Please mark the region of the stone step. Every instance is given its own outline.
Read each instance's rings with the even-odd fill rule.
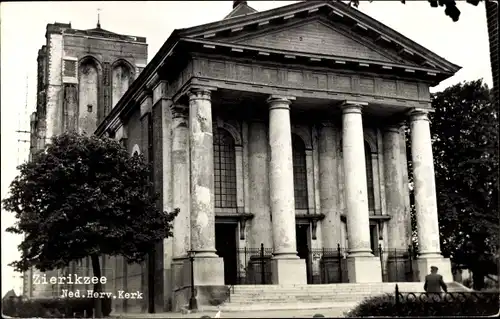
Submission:
[[[346,312],[363,300],[374,296],[394,293],[396,283],[376,283],[354,284],[344,284],[308,285],[289,285],[285,286],[273,285],[244,285],[231,287],[231,295],[229,300],[220,307],[225,311],[245,311],[299,309],[321,309],[346,306]],[[399,290],[402,292],[423,292],[423,283],[419,282],[413,282],[411,283],[398,283]],[[449,292],[469,291],[469,289],[457,283],[448,283]]]
[[[239,299],[235,300],[231,299],[230,304],[243,304],[266,303],[277,303],[275,302],[284,303],[309,302],[323,302],[327,303],[334,304],[338,302],[359,302],[367,298],[373,297],[370,295],[361,296],[355,297],[350,296],[335,298],[279,298],[257,299],[252,300],[244,299]]]
[[[331,297],[333,296],[352,295],[356,295],[360,294],[364,295],[377,294],[391,294],[392,292],[375,291],[373,292],[355,291],[349,292],[351,291],[346,291],[342,292],[328,292],[322,293],[300,292],[281,293],[277,293],[245,294],[233,294],[230,296],[240,297],[263,298],[277,296],[283,296],[281,295],[288,296],[327,296]]]
[[[308,291],[304,290],[291,290],[269,291],[264,290],[258,291],[253,290],[251,291],[236,291],[230,295],[243,295],[252,296],[273,295],[277,294],[298,295],[313,295],[317,294],[324,295],[334,295],[348,293],[375,293],[392,294],[396,291],[393,289],[382,289],[378,290],[372,289],[344,289],[335,291],[329,290],[325,290],[321,291],[315,290]],[[451,288],[447,290],[450,292],[459,292],[464,290],[456,288]],[[415,289],[411,291],[406,291],[407,292],[414,292],[412,293],[424,292],[421,286],[420,290]],[[400,292],[405,293],[405,291],[400,291]]]
[[[387,291],[394,291],[395,287],[395,284],[389,285],[375,285],[369,284],[365,285],[349,284],[345,284],[343,285],[311,285],[303,287],[289,286],[259,285],[261,286],[248,286],[238,285],[231,288],[231,292],[250,292],[275,291],[279,292],[300,291],[316,292],[333,291],[378,291],[382,290]],[[408,292],[423,291],[423,282],[410,285],[398,285],[400,292]],[[450,290],[458,290],[462,291],[469,290],[460,285],[456,285],[455,283],[450,283],[448,286]]]
[[[367,286],[353,287],[349,286],[341,287],[343,286],[320,287],[316,287],[312,285],[308,288],[296,287],[262,287],[264,286],[256,287],[235,286],[231,289],[235,291],[241,290],[245,291],[258,290],[256,291],[265,290],[269,291],[274,290],[278,291],[291,290],[305,290],[309,291],[314,290],[318,291],[333,290],[349,290],[368,289],[372,290],[387,289],[395,289],[395,285],[387,286]],[[420,283],[422,284],[411,286],[407,286],[399,287],[400,290],[405,290],[422,289],[424,283]]]
[[[371,292],[353,292],[352,293],[348,293],[326,294],[307,294],[303,293],[299,294],[275,294],[255,295],[239,294],[231,295],[231,299],[236,298],[246,298],[250,297],[253,299],[260,299],[280,297],[292,298],[301,297],[331,297],[354,296],[375,295],[388,295],[387,293],[379,292],[369,293]]]
[[[341,312],[346,312],[353,308],[357,303],[350,302],[338,303],[334,305],[330,302],[324,303],[295,303],[291,304],[269,303],[245,304],[226,304],[221,306],[220,308],[222,312],[251,311],[274,310],[293,310],[326,309],[337,309]]]

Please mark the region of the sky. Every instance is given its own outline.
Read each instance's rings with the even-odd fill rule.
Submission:
[[[102,28],[117,33],[147,37],[149,62],[173,30],[216,21],[225,17],[232,9],[232,1],[216,1],[184,2],[180,1],[106,2],[17,2],[0,3],[1,39],[1,199],[8,195],[8,186],[17,174],[16,166],[27,160],[29,147],[28,143],[21,141],[30,139],[28,134],[15,131],[29,131],[29,116],[36,108],[36,88],[37,52],[45,42],[45,29],[47,24],[57,22],[66,23],[71,22],[73,29],[90,29],[96,27],[98,8]],[[443,13],[444,8],[431,8],[427,1],[406,1],[405,6],[398,1],[384,1],[376,0],[372,2],[361,2],[359,10],[367,14],[450,61],[463,67],[456,75],[431,90],[435,92],[462,81],[468,81],[482,78],[491,88],[492,82],[485,11],[483,3],[476,7],[461,1],[457,4],[462,13],[459,21],[455,23]],[[12,213],[1,210],[1,248],[2,296],[10,289],[20,292],[22,281],[19,273],[15,273],[7,264],[19,258],[17,247],[22,237],[5,232],[5,228],[11,226],[15,220]],[[291,4],[298,1],[248,1],[249,5],[259,11],[263,11]]]

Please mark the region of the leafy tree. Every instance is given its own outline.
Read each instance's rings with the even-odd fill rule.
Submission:
[[[149,178],[150,170],[148,165],[140,155],[129,156],[125,148],[116,141],[108,138],[89,137],[75,133],[66,133],[52,139],[52,143],[43,151],[36,155],[32,161],[19,166],[20,173],[10,185],[10,196],[2,201],[6,210],[15,213],[17,220],[15,226],[8,228],[9,232],[26,235],[19,247],[21,258],[11,264],[17,271],[25,271],[32,267],[44,271],[66,267],[73,261],[77,261],[90,256],[95,277],[101,277],[99,257],[104,254],[111,256],[121,255],[130,263],[142,262],[152,250],[153,244],[172,235],[172,221],[178,213],[178,208],[173,212],[163,212],[158,208],[156,195],[151,192],[153,185]],[[95,299],[96,316],[101,316],[101,301]],[[101,292],[103,286],[99,283],[94,286],[94,291]]]
[[[455,22],[457,22],[461,13],[459,9],[458,9],[454,0],[428,0],[430,6],[434,8],[441,7],[445,6],[445,14],[451,18]],[[476,6],[483,0],[466,0],[466,2]],[[349,4],[357,7],[359,6],[360,0],[349,0]],[[399,1],[404,4],[407,2],[404,0]],[[373,2],[373,0],[368,1]]]
[[[498,206],[498,146],[498,111],[490,98],[490,89],[480,80],[453,85],[441,92],[432,95],[432,104],[435,110],[431,117],[431,126],[441,241],[443,254],[450,257],[457,263],[465,265],[475,273],[475,289],[480,289],[486,274],[494,274],[498,272],[494,253],[497,249],[500,222]],[[407,138],[408,152],[411,141]],[[411,160],[409,166],[411,170]]]
[[[490,97],[490,89],[480,80],[457,84],[432,96],[432,103],[436,111],[431,118],[433,122],[432,131],[436,176],[436,183],[438,202],[438,208],[440,212],[440,225],[443,241],[443,250],[448,252],[457,262],[466,264],[478,274],[498,273],[492,262],[493,254],[497,247],[500,221],[498,213],[498,168],[498,133],[498,111]],[[481,285],[478,278],[476,285]]]

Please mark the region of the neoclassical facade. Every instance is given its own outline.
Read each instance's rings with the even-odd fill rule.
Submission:
[[[446,281],[452,281],[449,260],[441,256],[429,117],[432,111],[429,88],[459,71],[458,67],[362,13],[340,2],[326,1],[303,2],[263,12],[257,12],[240,0],[225,20],[174,32],[97,129],[96,134],[110,136],[122,141],[131,153],[141,152],[154,166],[152,177],[161,196],[160,206],[169,211],[180,207],[180,215],[174,220],[174,236],[158,244],[153,266],[129,266],[117,257],[113,285],[135,289],[148,289],[149,304],[131,301],[116,303],[117,311],[176,309],[188,302],[191,276],[188,255],[194,256],[194,277],[199,302],[207,303],[217,287],[234,284],[236,276],[248,276],[249,262],[241,257],[242,249],[271,249],[268,265],[272,284],[308,284],[308,273],[315,273],[322,256],[307,260],[301,257],[301,248],[315,249],[345,247],[346,282],[359,283],[380,282],[386,267],[374,253],[378,246],[404,251],[411,243],[410,207],[408,175],[413,173],[419,250],[416,266],[419,277],[426,276],[430,265],[437,265]],[[410,128],[412,171],[408,172],[404,125]]]

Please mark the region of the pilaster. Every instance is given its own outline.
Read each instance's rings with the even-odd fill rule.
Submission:
[[[189,203],[190,195],[189,158],[189,139],[188,116],[188,107],[179,104],[175,104],[171,106],[172,116],[172,138],[171,142],[172,150],[171,162],[172,172],[172,178],[171,182],[172,188],[172,207],[180,209],[179,214],[174,220],[173,227],[173,245],[172,278],[175,290],[189,284],[183,281],[182,270],[187,253],[190,249],[190,207]]]
[[[272,232],[270,202],[269,170],[268,153],[268,137],[266,124],[262,122],[252,121],[249,125],[249,134],[248,149],[249,157],[248,161],[249,181],[249,211],[254,214],[254,218],[251,220],[249,230],[249,240],[251,248],[258,248],[262,242],[265,247],[272,247],[273,243]]]
[[[391,124],[386,125],[383,129],[383,142],[385,189],[386,205],[387,213],[391,218],[387,224],[387,247],[390,254],[387,261],[389,270],[388,273],[400,276],[400,278],[388,278],[392,281],[404,281],[405,275],[403,272],[394,270],[400,269],[404,269],[405,263],[401,257],[406,254],[409,242],[406,235],[408,231],[409,221],[410,217],[409,212],[406,208],[404,198],[404,182],[401,161],[401,144],[400,140],[401,136],[402,123]]]
[[[336,131],[332,123],[322,123],[319,128],[319,175],[319,189],[322,212],[326,216],[322,223],[323,246],[327,248],[336,248],[338,244],[342,244],[341,233],[341,212],[338,206],[339,199],[338,198],[339,191],[338,186],[338,181],[339,177],[337,168],[338,166]]]

